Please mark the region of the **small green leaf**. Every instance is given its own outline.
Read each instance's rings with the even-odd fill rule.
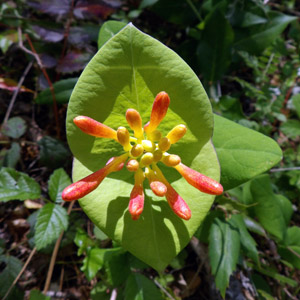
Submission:
[[[35,199],[39,198],[41,194],[40,186],[34,179],[30,178],[27,174],[15,171],[14,169],[6,168],[1,168],[0,173],[0,201],[18,200]]]
[[[259,27],[253,26],[250,31],[245,32],[243,36],[235,43],[234,47],[239,50],[244,50],[253,54],[259,54],[275,40],[283,31],[289,23],[297,19],[296,17],[287,15],[277,12],[273,11],[269,13],[270,21]]]
[[[31,289],[30,294],[29,300],[51,300],[51,297],[49,296],[44,295],[43,293],[38,290],[32,290]]]
[[[288,120],[280,126],[280,130],[288,137],[294,139],[294,138],[298,138],[300,135],[300,121],[298,120]]]
[[[48,182],[48,187],[50,199],[55,202],[58,203],[62,202],[62,200],[61,195],[64,188],[71,184],[71,180],[63,168],[62,168],[55,170],[51,175]]]
[[[90,293],[91,297],[92,300],[110,300],[111,298],[111,297],[110,293],[107,292],[108,288],[103,282],[98,282],[93,288]]]
[[[286,226],[288,226],[290,222],[292,215],[294,211],[293,210],[292,203],[287,198],[282,195],[275,195],[277,202],[281,208],[282,214],[284,218]]]
[[[300,94],[297,94],[292,97],[292,102],[294,106],[297,113],[299,120],[300,118]]]
[[[105,253],[104,254],[104,266],[107,277],[108,282],[113,286],[118,286],[125,282],[131,272],[130,270],[130,266],[128,258],[128,254],[121,248],[115,248],[111,249],[106,249]]]
[[[247,228],[247,229],[264,237],[268,236],[267,235],[264,229],[259,223],[247,216],[243,216],[244,221]]]
[[[16,142],[13,142],[11,145],[11,147],[6,153],[4,158],[3,165],[11,168],[15,168],[15,167],[18,162],[20,158],[20,153],[21,149],[20,145]]]
[[[298,286],[298,282],[294,280],[282,275],[278,273],[278,270],[274,269],[271,268],[266,265],[259,267],[253,264],[248,262],[247,265],[252,268],[261,273],[277,280],[281,283],[290,285],[292,287],[296,287]]]
[[[163,298],[160,292],[153,282],[143,275],[138,273],[132,273],[129,277],[126,283],[124,299],[127,300],[162,300]]]
[[[40,210],[37,219],[35,226],[35,242],[37,250],[44,248],[58,238],[61,232],[67,229],[68,225],[68,217],[67,213],[65,209],[59,205],[48,203]]]
[[[215,9],[209,16],[205,22],[205,27],[197,50],[197,54],[199,58],[198,62],[200,66],[201,71],[204,77],[208,81],[215,81],[220,79],[226,70],[229,65],[230,61],[230,49],[232,45],[234,37],[234,34],[230,24],[226,19],[219,9]]]
[[[239,185],[268,170],[282,159],[282,151],[276,142],[268,137],[261,134],[255,131],[242,126],[219,116],[215,115],[215,127],[213,139],[213,142],[217,152],[221,167],[221,182],[225,191]]]
[[[100,240],[104,240],[108,239],[107,235],[100,229],[96,226],[94,226],[94,234],[96,238]]]
[[[78,79],[79,78],[67,78],[69,79],[64,79],[57,82],[53,84],[55,95],[56,102],[60,104],[68,103],[69,100],[74,87]],[[53,103],[53,99],[52,94],[50,88],[46,88],[46,89],[39,93],[37,97],[35,98],[35,102],[38,104],[51,104]]]
[[[5,263],[6,266],[5,266],[4,270],[1,271],[0,276],[0,283],[1,281],[0,288],[0,297],[3,298],[6,293],[13,282],[21,270],[23,264],[20,260],[13,256],[10,256],[0,255],[0,261],[1,263]],[[12,291],[10,295],[9,299],[14,299],[13,295],[15,291]]]
[[[93,241],[82,228],[78,228],[75,236],[74,242],[78,247],[79,248],[77,254],[79,256],[81,255],[95,244]]]
[[[4,135],[11,137],[16,139],[22,136],[25,132],[27,127],[26,123],[22,118],[18,117],[13,117],[8,120],[6,124],[2,127],[2,131]]]
[[[94,248],[88,249],[86,256],[83,261],[83,265],[81,268],[81,272],[82,270],[89,281],[90,281],[95,277],[97,273],[103,266],[105,249],[100,249],[96,247],[92,247]]]
[[[59,167],[65,163],[68,159],[70,157],[70,153],[66,147],[65,147],[64,143],[59,140],[56,139],[49,136],[44,136],[41,140],[37,141],[40,148],[40,159],[41,163],[53,169]]]
[[[220,290],[222,297],[225,297],[225,292],[228,285],[230,276],[235,269],[238,260],[240,248],[240,237],[238,231],[231,220],[225,221],[224,219],[216,218],[213,223],[211,227],[209,239],[209,253],[210,261],[212,269],[212,273],[215,277],[216,287]]]
[[[259,265],[260,264],[258,254],[258,252],[256,248],[256,243],[255,241],[249,233],[247,229],[242,215],[233,215],[231,218],[232,222],[234,223],[240,234],[240,239],[242,247],[247,256],[251,258],[255,263]]]
[[[127,24],[123,22],[110,20],[111,21],[106,21],[101,27],[100,32],[99,30],[98,45],[98,49],[99,49],[111,38],[115,35],[123,28],[127,25]]]
[[[281,206],[272,190],[271,183],[269,175],[261,175],[251,181],[251,187],[250,185],[251,192],[253,199],[258,205],[254,206],[255,213],[261,224],[267,231],[276,237],[280,240],[283,240],[286,232],[286,222],[283,214]]]

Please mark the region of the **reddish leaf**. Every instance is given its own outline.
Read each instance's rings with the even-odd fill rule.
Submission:
[[[122,5],[119,1],[108,1],[110,2],[101,1],[93,0],[95,1],[79,0],[76,5],[76,7],[74,10],[74,14],[77,18],[82,19],[86,19],[91,18],[93,17],[98,19],[101,18],[101,19],[105,19],[110,15],[118,8]]]
[[[83,69],[90,59],[91,58],[91,54],[87,53],[81,53],[72,51],[68,53],[57,67],[57,72],[66,73],[70,73],[79,71]]]
[[[0,89],[3,89],[11,91],[15,91],[17,88],[18,83],[12,79],[6,78],[1,78],[0,76]],[[23,92],[29,92],[33,93],[33,91],[32,90],[25,87],[26,86],[21,86],[20,91]]]
[[[64,33],[62,29],[60,30],[49,29],[35,25],[33,25],[32,28],[37,35],[43,40],[49,42],[58,42],[64,39]]]

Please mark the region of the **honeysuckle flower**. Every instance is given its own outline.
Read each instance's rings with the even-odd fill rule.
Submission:
[[[166,197],[168,204],[176,215],[185,220],[191,219],[191,211],[187,204],[174,189],[164,176],[157,164],[162,163],[167,166],[175,168],[185,179],[188,183],[199,190],[204,193],[215,195],[219,195],[223,193],[223,188],[221,184],[214,180],[188,167],[181,162],[181,158],[177,155],[168,152],[172,145],[176,143],[183,138],[187,130],[186,126],[182,124],[177,125],[164,137],[158,129],[159,124],[163,121],[169,107],[170,99],[166,92],[161,92],[155,97],[149,121],[143,128],[142,119],[138,111],[130,108],[126,112],[126,120],[131,130],[133,130],[133,136],[131,136],[127,128],[122,126],[115,130],[101,123],[86,116],[78,116],[74,118],[74,123],[85,133],[96,137],[109,138],[114,140],[121,144],[125,153],[118,157],[114,157],[108,161],[105,167],[65,188],[62,194],[62,198],[66,201],[76,200],[83,197],[97,188],[106,176],[113,172],[121,170],[125,164],[128,171],[134,173],[134,185],[130,195],[129,206],[128,210],[133,220],[139,219],[144,207],[144,195],[143,182],[146,177],[149,181],[150,187],[154,194],[159,197]]]

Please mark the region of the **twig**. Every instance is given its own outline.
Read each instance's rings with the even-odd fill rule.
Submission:
[[[112,291],[111,295],[110,300],[116,300],[117,296],[117,290],[115,287]]]
[[[203,20],[197,9],[191,0],[186,0],[189,5],[201,23]]]
[[[288,250],[299,258],[300,258],[300,254],[291,248],[289,247],[287,247]]]
[[[286,287],[283,288],[283,289],[287,295],[288,295],[290,299],[294,300],[298,300],[298,298],[294,296],[290,293]]]
[[[164,292],[166,296],[170,298],[171,300],[175,300],[175,299],[162,285],[155,279],[154,278],[154,283]]]
[[[64,231],[62,231],[55,244],[55,246],[53,250],[50,262],[46,280],[43,291],[44,294],[46,294],[50,286],[52,276],[55,263],[59,248],[61,241],[63,237]],[[75,201],[72,201],[69,205],[67,213],[70,214]]]
[[[22,31],[20,27],[18,27],[18,29],[19,47],[25,52],[33,56],[36,60],[36,61],[44,75],[48,83],[49,87],[52,97],[53,103],[53,107],[55,118],[56,125],[57,137],[60,138],[60,129],[58,115],[57,103],[54,88],[52,83],[45,69],[39,56],[34,47],[28,34],[25,34],[27,40],[32,51],[28,50],[23,44],[22,35]]]
[[[3,121],[3,125],[5,125],[8,120],[13,107],[16,100],[18,94],[25,79],[25,78],[30,70],[33,64],[33,61],[30,61],[27,66],[21,77],[19,81],[16,89],[13,93],[10,103],[7,110]]]
[[[10,293],[12,289],[16,284],[17,282],[20,278],[27,267],[32,258],[36,251],[36,248],[33,248],[31,252],[25,263],[23,267],[11,285],[3,298],[3,300],[5,300],[8,296]]]
[[[300,170],[300,167],[289,167],[285,168],[280,168],[272,169],[269,171],[273,173],[275,172],[290,171],[296,170]]]
[[[66,22],[64,35],[64,39],[62,51],[58,62],[58,65],[60,65],[65,55],[66,49],[67,49],[68,37],[70,32],[70,28],[73,16],[74,4],[74,0],[72,0],[71,3],[69,12],[67,21]],[[60,75],[61,74],[57,73],[56,80],[58,81],[60,77]]]

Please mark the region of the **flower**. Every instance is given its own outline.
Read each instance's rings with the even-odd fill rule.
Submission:
[[[106,176],[112,172],[116,172],[122,169],[125,164],[128,171],[134,173],[134,185],[130,195],[129,206],[128,210],[133,220],[137,220],[142,213],[144,206],[144,194],[143,183],[146,177],[149,182],[150,187],[154,194],[160,197],[166,197],[168,204],[176,215],[185,220],[191,219],[191,211],[187,204],[169,183],[162,173],[157,164],[161,162],[165,165],[176,169],[188,183],[202,192],[213,195],[219,195],[223,193],[223,188],[221,184],[214,180],[188,167],[181,162],[181,158],[177,155],[171,154],[167,152],[171,146],[183,138],[187,130],[186,126],[182,124],[176,126],[164,137],[157,128],[164,118],[169,107],[170,99],[166,92],[159,92],[156,97],[153,104],[149,122],[143,128],[141,116],[138,111],[130,108],[126,112],[126,119],[129,126],[133,131],[133,136],[131,136],[127,128],[122,126],[115,130],[93,119],[86,116],[78,116],[73,119],[74,123],[85,133],[96,137],[113,139],[121,144],[125,153],[117,157],[111,158],[103,168],[80,180],[65,188],[62,194],[62,200],[69,201],[80,199],[97,188]]]

